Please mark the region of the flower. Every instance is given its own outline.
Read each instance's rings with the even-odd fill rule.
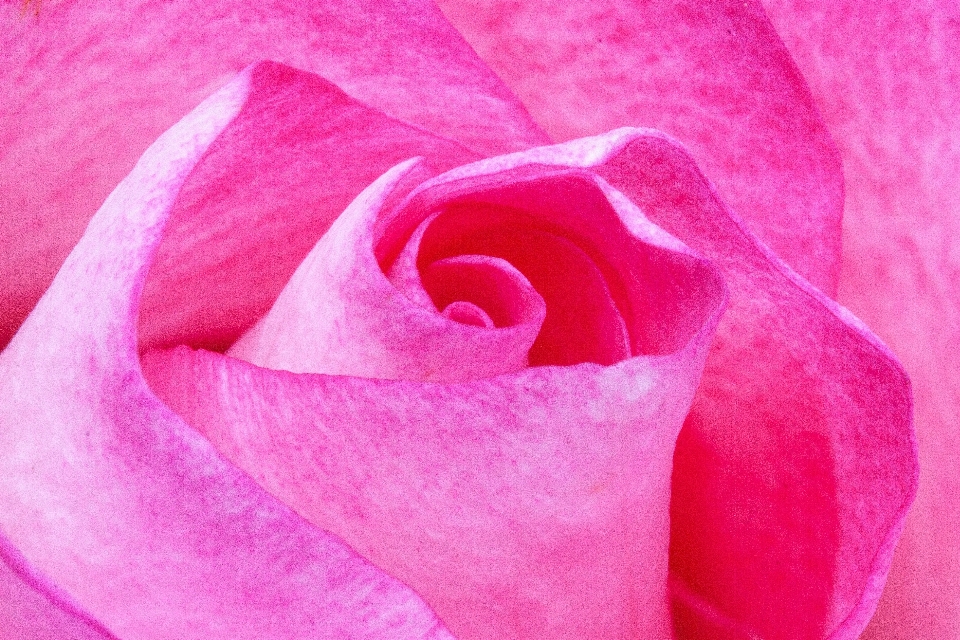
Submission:
[[[236,203],[249,216],[239,175],[252,177],[250,191],[292,213],[318,193],[298,167],[275,162],[292,152],[282,136],[317,121],[316,114],[344,113],[355,137],[387,158],[412,146],[440,163],[461,164],[470,152],[385,119],[318,81],[301,81],[294,91],[258,100],[231,87],[160,141],[104,208],[145,203],[146,228],[138,228],[136,210],[119,229],[106,213],[99,216],[37,311],[5,354],[7,411],[27,425],[53,424],[62,439],[19,437],[8,462],[20,470],[8,513],[31,516],[15,518],[23,575],[36,562],[62,586],[58,602],[78,601],[73,609],[91,609],[113,629],[140,633],[172,603],[204,624],[215,618],[228,635],[254,631],[254,624],[310,624],[305,618],[254,620],[258,610],[275,611],[282,605],[302,614],[323,601],[323,592],[284,587],[307,579],[350,594],[358,582],[375,585],[366,600],[312,624],[342,625],[358,614],[397,632],[441,633],[416,597],[263,497],[243,476],[224,464],[137,380],[133,300],[148,261],[143,249],[159,238],[158,225],[178,186],[214,137],[217,141],[186,181],[173,216],[203,224]],[[680,633],[696,633],[696,624],[735,624],[776,637],[855,634],[870,616],[912,487],[912,454],[904,379],[892,358],[855,322],[793,274],[731,219],[684,152],[660,136],[639,136],[631,153],[601,158],[599,173],[661,224],[716,262],[730,282],[734,298],[681,442],[674,485],[672,562]],[[227,304],[215,311],[224,317],[184,323],[183,316],[204,311],[196,292],[187,292],[187,302],[164,300],[144,305],[141,339],[160,345],[185,327],[197,333],[190,342],[226,343],[230,323],[244,324]],[[145,577],[157,578],[150,597],[168,596],[165,606],[138,612],[111,596],[135,594]],[[51,520],[83,534],[80,544],[68,548],[45,533]],[[80,567],[109,567],[105,588],[91,584],[75,566],[81,548]],[[218,593],[183,601],[199,579],[220,580]],[[126,554],[147,527],[158,551]],[[243,559],[265,557],[268,572],[252,575]],[[64,287],[72,278],[81,283],[95,273],[107,277],[97,286]],[[318,569],[332,554],[343,559],[335,576]],[[78,333],[69,313],[89,312],[89,326]],[[753,510],[754,520],[729,520],[742,507],[741,496]],[[757,366],[744,366],[743,345],[772,358],[753,358]],[[757,429],[736,434],[715,428],[735,422]],[[779,359],[784,380],[770,380],[768,364]],[[852,376],[868,370],[874,387],[866,390]],[[242,314],[276,294],[257,293],[262,301],[241,302]],[[65,431],[86,421],[114,428]],[[45,342],[42,350],[31,347],[30,334],[39,331]],[[280,557],[300,559],[285,571],[276,572]],[[323,167],[308,144],[306,167]],[[91,495],[89,489],[114,487],[120,481],[125,489]],[[243,146],[243,141],[271,139],[282,144]],[[862,528],[864,548],[850,534],[853,524]],[[723,581],[733,575],[748,576],[743,587]],[[175,233],[170,254],[184,261]],[[756,466],[773,450],[778,464]],[[323,126],[298,137],[322,139]],[[672,212],[692,210],[702,215],[698,221]],[[43,398],[73,398],[53,408]],[[244,271],[256,263],[255,253],[245,255]],[[99,516],[120,513],[121,521],[105,522]],[[32,516],[43,525],[24,534]],[[171,567],[158,567],[155,558],[173,559]],[[329,141],[323,160],[338,156]],[[159,522],[175,523],[172,530],[156,530]],[[21,499],[33,492],[52,501]],[[205,539],[211,528],[229,535]],[[228,270],[221,287],[235,287]],[[185,263],[179,273],[202,271]],[[275,527],[279,533],[264,539],[260,534]],[[863,450],[851,455],[850,438]],[[31,574],[49,592],[46,578]],[[778,381],[791,392],[778,394]]]

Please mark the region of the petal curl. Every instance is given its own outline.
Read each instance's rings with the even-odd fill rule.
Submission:
[[[476,236],[468,223],[509,220],[519,232],[550,229],[590,255],[604,275],[631,334],[627,345],[636,355],[608,366],[583,361],[569,366],[534,366],[515,373],[449,384],[287,372],[261,368],[217,354],[183,348],[144,355],[144,370],[158,395],[268,489],[313,522],[339,534],[377,564],[416,588],[460,638],[663,638],[671,636],[667,594],[668,502],[673,441],[686,413],[725,297],[722,283],[711,265],[650,223],[634,205],[588,172],[637,134],[622,133],[481,161],[423,182],[394,209],[387,204],[412,164],[403,164],[366,190],[335,224],[333,247],[321,241],[251,342],[238,350],[245,356],[270,359],[291,320],[293,347],[282,355],[292,369],[297,348],[310,370],[390,378],[428,378],[420,362],[432,361],[431,344],[417,337],[421,326],[434,326],[387,279],[395,237],[405,238],[435,211],[438,230],[425,233],[418,258],[425,265],[448,258],[451,249],[507,258],[536,284],[529,260],[548,265],[564,256],[539,253],[540,246],[499,243],[494,227],[482,226]],[[298,306],[323,338],[317,347],[294,319]],[[540,287],[550,316],[552,299],[564,292]],[[447,362],[454,371],[471,363]]]
[[[34,571],[53,582],[108,629],[120,638],[245,638],[338,637],[363,638],[451,638],[429,609],[406,587],[369,564],[336,537],[314,528],[260,489],[250,478],[223,460],[208,443],[168,409],[150,391],[140,373],[135,327],[139,295],[151,260],[180,187],[204,153],[247,103],[256,70],[252,67],[160,137],[102,206],[40,303],[0,357],[0,527]]]
[[[684,142],[723,197],[753,230],[799,273],[830,296],[835,295],[840,265],[840,228],[843,200],[842,174],[838,153],[810,96],[809,90],[757,0],[659,0],[651,3],[628,0],[482,0],[438,0],[441,8],[479,53],[523,101],[537,121],[558,140],[596,134],[622,126],[645,126],[662,130]]]
[[[57,0],[36,2],[37,12],[18,10],[19,2],[5,3],[0,10],[0,158],[0,324],[0,345],[4,345],[38,300],[95,211],[153,140],[240,70],[260,59],[272,59],[331,78],[350,95],[400,120],[457,141],[481,154],[503,153],[548,141],[514,96],[482,62],[429,0],[338,2],[304,2],[216,0],[205,2],[153,0]],[[336,215],[371,179],[396,162],[396,158],[353,187],[331,215]]]
[[[679,438],[675,459],[671,513],[671,568],[675,586],[675,619],[680,638],[854,638],[864,628],[876,604],[908,509],[916,492],[918,470],[909,381],[897,360],[860,321],[803,280],[745,230],[679,145],[662,136],[649,136],[634,142],[596,171],[632,198],[656,223],[716,263],[731,289],[731,303],[719,328],[694,405]]]
[[[348,203],[382,172],[410,156],[424,156],[428,165],[440,170],[474,160],[478,156],[456,143],[402,123],[350,97],[320,76],[266,61],[253,68],[251,93],[241,113],[214,143],[185,182],[170,217],[169,231],[165,235],[145,286],[139,324],[140,346],[189,344],[211,348],[226,348],[247,328],[265,314],[297,266]]]
[[[806,78],[843,157],[847,196],[844,217],[844,257],[838,298],[871,325],[901,359],[915,386],[916,418],[922,472],[919,493],[895,559],[886,591],[865,639],[960,638],[960,372],[954,355],[960,351],[960,58],[960,7],[950,0],[915,3],[885,1],[813,3],[776,0],[763,2]]]
[[[397,183],[423,169],[415,161],[404,163],[387,172],[350,205],[297,270],[269,312],[228,351],[229,355],[266,367],[291,371],[383,378],[401,378],[442,381],[468,380],[526,368],[528,352],[543,321],[543,300],[539,300],[540,311],[535,321],[507,327],[465,325],[437,312],[422,285],[413,285],[426,300],[416,305],[408,292],[397,288],[381,270],[374,252],[374,231],[379,213],[399,189]]]

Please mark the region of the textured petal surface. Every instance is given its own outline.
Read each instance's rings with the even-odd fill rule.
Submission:
[[[633,199],[653,221],[719,265],[731,290],[730,306],[721,323],[691,412],[679,437],[675,458],[671,510],[671,568],[676,592],[675,615],[680,638],[855,638],[874,611],[917,481],[917,459],[912,428],[910,385],[898,362],[858,320],[806,283],[746,232],[679,147],[664,138],[648,137],[632,143],[597,172]]]
[[[5,538],[0,538],[0,640],[117,640],[110,633],[73,603],[55,586],[47,583],[30,568],[16,549]]]
[[[432,3],[424,0],[287,3],[273,0],[255,3],[226,0],[196,3],[149,0],[60,0],[44,2],[9,2],[0,7],[0,124],[0,324],[0,345],[5,344],[44,291],[94,212],[153,140],[200,101],[248,65],[261,59],[277,60],[330,78],[351,95],[405,122],[455,140],[482,154],[501,153],[545,142],[545,138],[514,97],[473,52]],[[331,215],[337,215],[362,188],[399,159],[392,158],[358,183]],[[373,161],[350,144],[343,154],[359,166]]]
[[[441,381],[467,380],[520,370],[527,366],[527,355],[543,322],[544,302],[526,282],[527,291],[540,300],[531,322],[512,326],[493,326],[490,314],[477,306],[479,323],[462,323],[438,313],[422,284],[418,286],[422,304],[414,304],[408,292],[394,286],[381,270],[374,252],[376,226],[382,210],[398,187],[395,183],[423,168],[410,161],[388,172],[347,209],[304,261],[269,312],[229,350],[228,354],[265,367],[295,371],[394,379],[399,378]],[[415,263],[407,266],[416,275]]]
[[[455,143],[399,122],[345,95],[340,89],[316,75],[274,63],[261,63],[253,70],[251,95],[240,114],[216,141],[186,181],[171,214],[170,230],[165,236],[145,286],[139,326],[140,346],[188,344],[225,348],[268,310],[285,284],[311,247],[356,195],[391,165],[414,156],[425,156],[428,165],[443,169],[476,159],[476,155]]]
[[[954,1],[840,3],[825,4],[774,0],[764,4],[803,71],[843,157],[847,194],[844,221],[844,257],[839,299],[867,321],[901,358],[915,385],[917,427],[922,471],[919,493],[895,559],[885,594],[867,639],[960,638],[960,371],[955,360],[960,347],[960,50],[960,9]]]
[[[621,126],[647,126],[663,130],[684,142],[733,210],[793,268],[826,293],[834,296],[840,263],[840,227],[843,197],[839,157],[799,73],[757,0],[695,0],[643,2],[628,0],[539,0],[520,2],[513,0],[439,0],[440,7],[486,61],[520,97],[540,124],[558,140],[600,133]]]
[[[231,465],[155,397],[141,377],[135,332],[139,294],[178,190],[203,153],[245,106],[257,68],[251,68],[183,119],[154,144],[102,206],[45,296],[0,357],[0,526],[32,572],[45,576],[119,638],[450,638],[428,607],[410,590],[357,555],[339,539],[308,524]]]
[[[337,533],[367,557],[417,589],[459,638],[670,638],[667,587],[668,516],[673,444],[692,397],[725,296],[718,273],[704,260],[654,226],[628,200],[587,171],[642,132],[619,133],[482,161],[428,180],[391,208],[389,202],[416,163],[402,164],[362,193],[320,242],[262,323],[233,350],[237,355],[293,369],[365,376],[297,374],[262,368],[221,355],[183,348],[146,355],[144,369],[158,395],[215,443],[225,455],[312,522]],[[470,342],[496,341],[501,328],[458,324],[396,290],[386,274],[412,232],[418,243],[417,261],[424,272],[462,252],[508,260],[535,285],[552,264],[554,280],[580,286],[574,267],[593,273],[586,265],[543,250],[535,232],[565,240],[588,259],[607,287],[622,326],[565,324],[566,315],[551,320],[554,304],[582,291],[540,285],[548,322],[560,323],[530,362],[570,358],[567,342],[604,342],[592,333],[600,326],[627,331],[619,358],[608,367],[583,358],[567,366],[536,366],[483,379],[442,385],[422,379],[460,379],[457,368],[473,372],[476,358]],[[448,341],[464,341],[463,359],[439,362],[455,373],[440,374],[423,365],[448,348],[427,338],[439,323]],[[317,329],[313,336],[302,330],[301,321]],[[509,243],[510,228],[523,243]],[[282,349],[284,337],[292,339],[293,349]],[[433,220],[421,235],[421,221]]]

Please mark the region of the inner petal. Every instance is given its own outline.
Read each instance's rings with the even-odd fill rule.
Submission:
[[[507,261],[500,258],[481,255],[462,255],[439,260],[429,264],[420,273],[424,289],[438,309],[445,309],[455,302],[468,303],[481,309],[488,315],[494,327],[502,327],[532,323],[541,324],[546,313],[544,300],[525,276]]]
[[[564,365],[588,362],[609,365],[630,357],[628,330],[599,267],[574,241],[538,227],[530,216],[508,208],[477,203],[457,203],[436,218],[425,232],[421,241],[419,262],[430,266],[421,268],[421,274],[428,274],[439,265],[459,265],[464,256],[488,256],[505,261],[521,272],[546,303],[546,318],[529,355],[531,365]]]
[[[561,304],[551,315],[550,325],[563,318],[563,304],[594,315],[590,319],[567,314],[572,323],[553,333],[565,337],[568,346],[573,341],[585,342],[594,333],[588,328],[606,325],[613,329],[590,354],[567,350],[565,356],[546,344],[559,344],[546,333],[537,348],[542,353],[531,362],[572,364],[575,357],[592,362],[615,361],[618,351],[622,357],[672,354],[685,347],[715,310],[712,301],[722,295],[723,284],[714,271],[687,248],[651,223],[639,208],[601,179],[578,171],[546,170],[542,167],[523,167],[504,173],[482,176],[463,171],[453,180],[426,184],[414,193],[381,224],[375,255],[385,273],[396,263],[415,229],[426,234],[425,217],[436,218],[429,226],[431,238],[417,254],[417,281],[421,269],[435,260],[462,254],[500,256],[525,273],[540,293],[547,297],[547,286],[554,280],[552,299]],[[524,246],[519,234],[525,230],[540,232],[540,241]],[[555,272],[562,268],[570,275],[574,264],[577,270],[564,291]],[[537,275],[522,265],[538,261],[550,262],[541,267],[554,272]],[[565,239],[573,246],[554,257],[546,249],[564,243],[549,236]],[[588,297],[577,302],[569,290],[587,283]],[[618,346],[622,338],[619,316],[627,336],[622,351]],[[587,328],[587,334],[579,338],[581,328]],[[475,243],[465,240],[473,235]]]
[[[445,307],[441,313],[445,317],[460,323],[485,328],[494,328],[494,324],[489,315],[485,313],[483,309],[469,302],[463,301],[455,301]]]

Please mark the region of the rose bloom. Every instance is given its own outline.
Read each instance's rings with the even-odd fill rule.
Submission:
[[[949,360],[960,345],[959,215],[960,15],[945,1],[907,9],[895,3],[685,2],[445,2],[272,3],[48,0],[3,6],[0,292],[0,638],[37,638],[919,638],[960,638],[959,369]]]

